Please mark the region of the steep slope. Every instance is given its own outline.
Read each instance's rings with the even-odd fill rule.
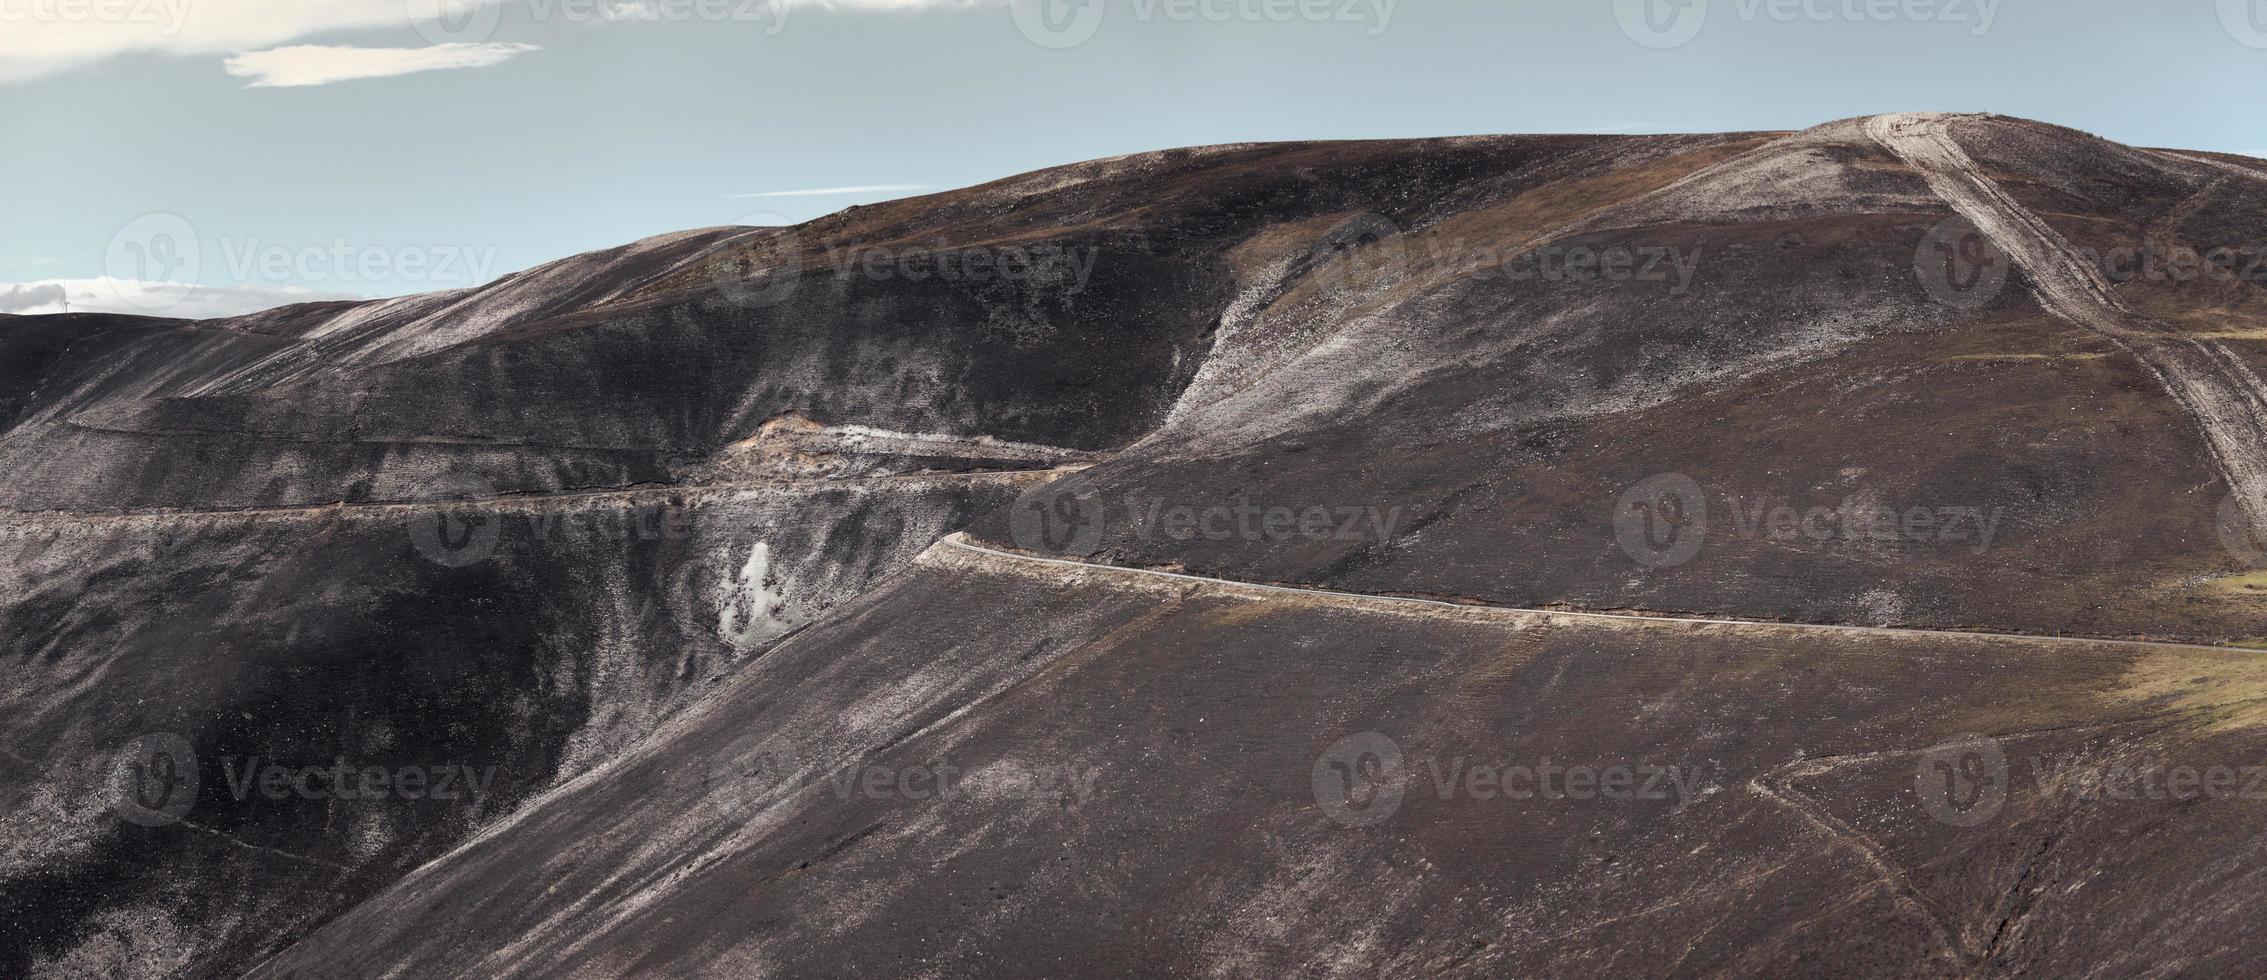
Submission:
[[[2197,421],[2238,504],[2253,526],[2267,527],[2267,385],[2223,344],[2202,341],[2140,316],[2120,302],[2101,270],[2083,257],[2053,229],[1985,176],[1948,133],[1948,116],[1901,113],[1869,120],[1868,133],[1926,175],[1936,192],[1974,224],[2025,271],[2043,305],[2054,315],[2107,337],[2144,364]]]
[[[851,612],[801,634],[620,760],[549,796],[319,932],[251,976],[1222,976],[1785,975],[1788,971],[1926,976],[2137,968],[2172,957],[2201,972],[2235,969],[2257,950],[2230,940],[2267,881],[2241,869],[2260,857],[2248,801],[2095,803],[2023,776],[1973,827],[1942,823],[1915,774],[1980,731],[2006,756],[2080,766],[2233,766],[2261,750],[2260,662],[2248,653],[2091,642],[1866,634],[1827,628],[1663,623],[1309,596],[1100,568],[1067,568],[941,544]]]
[[[2178,960],[2208,973],[2257,958],[2237,918],[2262,889],[2241,791],[2104,799],[2101,776],[2171,766],[2212,779],[2257,758],[2262,694],[2255,655],[2208,645],[2267,638],[2255,495],[2264,281],[2118,278],[2101,257],[2261,240],[2255,161],[2132,148],[2018,119],[1927,115],[1844,120],[1800,132],[1651,137],[1550,136],[1207,147],[1096,161],[771,229],[694,231],[569,260],[473,292],[197,323],[92,315],[0,319],[0,552],[0,651],[18,676],[0,730],[2,973],[256,976],[1229,975],[2059,973]],[[488,772],[479,800],[258,792],[250,760]],[[1586,789],[1507,799],[1552,768],[1581,767]]]
[[[1237,391],[1186,399],[1159,435],[973,529],[987,541],[1148,567],[1183,567],[1228,578],[1533,606],[1651,610],[1778,620],[2224,641],[2262,636],[2258,598],[2240,585],[2249,558],[2221,514],[2261,451],[2247,358],[2258,356],[2267,279],[2158,284],[2130,329],[2098,298],[2073,322],[2020,278],[2041,256],[2011,267],[1931,185],[1945,177],[1908,163],[1871,134],[1890,121],[1850,120],[1771,140],[1633,199],[1584,195],[1587,218],[1543,221],[1500,238],[1407,235],[1371,247],[1398,268],[1401,255],[1465,254],[1510,241],[1496,264],[1423,280],[1333,325],[1341,333],[1275,359]],[[2129,181],[2176,208],[2219,181],[2195,167],[2094,141],[2047,144],[2029,167]],[[1273,511],[1294,518],[1269,531],[1160,523],[1160,517]],[[2215,232],[2178,215],[2156,227],[2160,248],[2210,252]],[[1690,279],[1641,277],[1642,260],[1612,276],[1598,255],[1687,257]],[[2031,139],[2036,124],[1992,118],[1967,121],[1966,141]],[[1014,517],[1052,507],[1053,532],[1019,534]],[[1590,269],[1538,275],[1541,260],[1585,255]],[[1616,179],[1537,188],[1547,203]],[[2182,317],[2212,322],[2213,337],[2161,325]],[[1328,530],[1295,525],[1320,507]],[[2151,222],[2131,220],[2135,250]],[[1295,305],[1286,319],[1317,320]]]

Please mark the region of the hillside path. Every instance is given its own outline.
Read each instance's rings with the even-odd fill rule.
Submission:
[[[1869,136],[1921,173],[1936,194],[1967,219],[2030,277],[2041,305],[2053,315],[2106,337],[2143,363],[2197,421],[2236,500],[2254,529],[2267,529],[2267,387],[2245,362],[2222,344],[2201,341],[2126,307],[2093,262],[2086,261],[2066,239],[1987,176],[1950,135],[1949,124],[1956,116],[1939,113],[1901,113],[1873,117],[1866,123]]]

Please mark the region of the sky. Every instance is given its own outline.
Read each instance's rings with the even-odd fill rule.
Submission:
[[[305,299],[384,296],[470,286],[555,258],[691,227],[796,223],[850,206],[1124,152],[1223,142],[1537,132],[1679,132],[1801,128],[1848,116],[1902,110],[1992,111],[2073,126],[2129,143],[2267,155],[2267,0],[1154,0],[0,0],[0,314],[96,309],[194,317],[227,315]]]

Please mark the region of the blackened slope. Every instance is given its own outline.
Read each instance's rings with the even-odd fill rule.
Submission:
[[[1296,597],[946,551],[849,612],[790,641],[652,742],[419,872],[263,967],[255,977],[893,974],[910,976],[1459,975],[1783,974],[1791,963],[1877,975],[1934,975],[2142,960],[2178,948],[2202,969],[2251,956],[2239,940],[2181,946],[2197,935],[2236,936],[2257,876],[2221,874],[2259,850],[2243,803],[2098,807],[2078,819],[2026,782],[1976,830],[1940,824],[1912,791],[1929,749],[1968,732],[2004,733],[2011,753],[2082,753],[2092,761],[2215,757],[2261,741],[2255,709],[2239,724],[2212,706],[2244,702],[2260,673],[2246,655],[1984,639],[1861,637],[1798,628],[1629,623]],[[1390,789],[1339,808],[1316,794],[1364,760],[1333,748],[1364,731],[1392,744]],[[1532,782],[1537,766],[1629,771],[1611,795],[1598,783]],[[949,770],[962,792],[940,796],[898,775]],[[2156,677],[2204,678],[2187,700],[2156,700]],[[1509,785],[1465,781],[1474,768],[1523,767]]]
[[[554,785],[609,759],[782,635],[859,592],[978,511],[1000,507],[1026,477],[977,475],[407,508],[0,521],[0,660],[11,676],[0,711],[0,975],[151,977],[232,975]],[[319,799],[271,799],[248,777],[271,765],[327,767],[342,762],[361,767],[468,767],[489,775],[482,797],[338,799],[318,780]],[[200,787],[184,822],[150,827],[121,819],[103,772],[136,738],[173,732],[192,746]],[[453,567],[434,562],[442,515],[495,527],[494,555]]]
[[[2267,385],[2224,345],[2199,340],[2135,313],[2118,299],[2106,275],[2049,226],[1983,174],[1948,131],[1950,119],[1942,115],[1904,114],[1873,119],[1868,132],[1929,177],[1932,187],[2024,269],[2043,305],[2057,316],[2105,336],[2142,362],[2195,419],[2238,503],[2255,527],[2267,527]]]
[[[1059,169],[965,191],[848,212],[790,230],[694,233],[528,273],[533,284],[586,276],[602,284],[560,293],[606,300],[583,309],[514,280],[466,297],[427,297],[202,325],[193,345],[171,337],[120,367],[66,379],[45,411],[0,442],[0,463],[26,475],[0,497],[6,507],[265,506],[390,499],[450,476],[506,490],[546,491],[681,480],[709,456],[790,411],[826,424],[1098,450],[1122,446],[1155,430],[1190,385],[1238,295],[1281,284],[1238,249],[1275,229],[1298,229],[1269,248],[1303,252],[1333,249],[1332,231],[1362,216],[1416,230],[1613,157],[1660,156],[1724,142],[1724,138],[1496,137],[1452,140],[1270,146],[1166,153]],[[1042,275],[899,275],[904,256],[1041,256]]]
[[[1635,278],[1427,274],[1425,240],[1408,241],[1405,283],[1289,354],[1261,357],[1232,392],[1186,406],[1166,432],[1060,488],[1090,501],[1102,526],[1090,553],[1117,563],[1369,592],[1466,597],[1508,605],[1651,610],[1768,619],[2229,641],[2259,636],[2257,601],[2220,582],[2243,561],[2223,545],[2215,520],[2228,491],[2189,412],[2113,342],[2047,315],[2018,278],[1945,301],[1932,249],[1956,216],[1916,171],[1849,120],[1772,142],[1664,182],[1660,163],[1637,163],[1538,188],[1566,218],[1493,224],[1514,246],[1669,251],[1695,260],[1690,286]],[[1692,478],[1707,510],[1667,536],[1700,540],[1683,561],[1659,566],[1624,544],[1632,490],[1668,473]],[[1317,535],[1284,529],[1212,533],[1148,520],[1178,510],[1204,515],[1248,506],[1288,513],[1355,510],[1364,520]],[[975,530],[994,544],[1018,544],[1010,515],[992,515]],[[2219,330],[2243,330],[2246,312],[2230,307]],[[1252,334],[1270,340],[1295,334],[1289,323]],[[1893,511],[1887,536],[1866,517]]]

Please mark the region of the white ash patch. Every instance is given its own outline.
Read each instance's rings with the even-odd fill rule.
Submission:
[[[752,652],[766,641],[782,634],[790,627],[788,601],[771,569],[771,552],[768,543],[758,541],[752,545],[746,560],[736,572],[728,572],[718,582],[716,598],[719,609],[718,634],[732,647],[743,654]]]

